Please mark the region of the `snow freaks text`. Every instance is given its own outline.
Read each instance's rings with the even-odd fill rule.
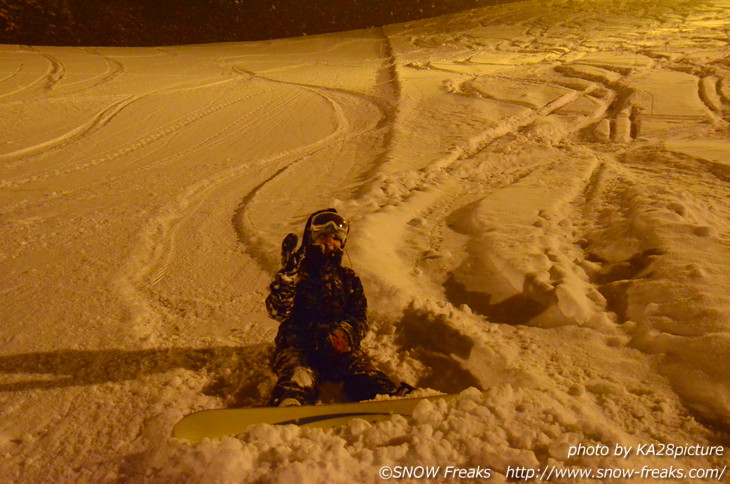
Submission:
[[[379,477],[385,480],[392,479],[402,479],[406,478],[415,479],[455,478],[462,479],[489,479],[492,475],[492,469],[478,466],[469,468],[460,468],[452,466],[382,466],[379,471]]]
[[[489,479],[496,473],[503,473],[508,480],[534,480],[547,482],[568,479],[682,479],[723,482],[728,467],[706,467],[690,468],[672,464],[661,467],[645,465],[634,468],[606,467],[602,468],[585,468],[550,465],[535,468],[509,465],[504,470],[496,471],[489,467],[478,466],[474,467],[404,465],[382,466],[379,470],[379,477],[384,480],[397,479],[468,479],[472,480]],[[652,456],[676,459],[687,457],[711,456],[720,457],[725,455],[725,448],[721,446],[659,444],[642,444],[635,446],[624,446],[617,444],[613,447],[600,444],[588,446],[580,444],[569,447],[567,458],[583,457],[601,457],[614,456],[627,459],[631,456]]]

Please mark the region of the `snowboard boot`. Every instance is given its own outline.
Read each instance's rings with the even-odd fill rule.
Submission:
[[[284,398],[278,405],[278,407],[291,407],[302,406],[301,402],[298,400],[294,398]]]
[[[416,389],[412,386],[404,382],[401,382],[399,387],[391,393],[390,394],[390,395],[395,396],[405,396],[409,394],[415,390]]]

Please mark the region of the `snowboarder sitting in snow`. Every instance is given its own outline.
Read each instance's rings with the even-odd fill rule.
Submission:
[[[278,376],[278,381],[273,391],[270,404],[282,406],[312,404],[318,399],[318,379],[343,382],[345,395],[353,401],[371,399],[378,394],[402,394],[410,386],[403,384],[400,391],[384,373],[374,368],[360,347],[360,343],[367,331],[366,300],[360,279],[353,270],[341,265],[343,250],[349,231],[349,223],[332,208],[316,212],[310,216],[305,226],[301,247],[296,252],[297,236],[289,233],[282,244],[282,268],[276,275],[270,286],[270,293],[265,302],[270,315],[281,323],[275,341],[276,347],[273,359],[273,367]]]

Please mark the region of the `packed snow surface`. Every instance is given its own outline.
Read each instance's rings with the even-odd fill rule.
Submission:
[[[76,48],[0,45],[0,307],[0,474],[6,482],[378,482],[382,466],[441,466],[440,480],[462,481],[442,468],[490,468],[492,481],[515,480],[509,468],[560,469],[723,468],[729,456],[615,455],[614,447],[650,444],[730,446],[730,4],[729,0],[654,1],[522,1],[379,29],[274,41],[156,48]],[[268,365],[278,325],[267,316],[263,301],[278,265],[280,241],[289,232],[300,232],[309,213],[334,206],[353,221],[346,260],[362,277],[369,300],[371,333],[364,344],[378,366],[394,378],[420,387],[420,394],[464,392],[452,404],[423,403],[412,420],[399,417],[373,425],[361,420],[333,431],[259,425],[243,435],[193,444],[170,437],[173,424],[184,415],[200,409],[265,404],[275,379]],[[569,455],[570,447],[611,448],[609,455]]]

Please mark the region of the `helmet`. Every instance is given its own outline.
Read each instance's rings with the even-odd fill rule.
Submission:
[[[340,241],[344,247],[349,231],[349,225],[348,221],[338,214],[334,208],[322,210],[316,212],[310,216],[305,227],[303,242],[304,246],[312,244],[320,234],[326,234],[331,235]]]

